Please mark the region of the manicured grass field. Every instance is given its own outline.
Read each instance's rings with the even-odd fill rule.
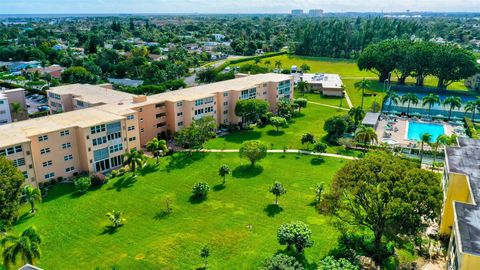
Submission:
[[[102,187],[81,196],[74,195],[71,184],[58,184],[52,188],[34,217],[29,217],[27,204],[22,209],[20,222],[14,229],[17,233],[34,224],[45,239],[41,247],[43,253],[38,265],[46,269],[114,269],[194,269],[203,265],[199,255],[200,249],[205,245],[210,246],[211,254],[209,261],[210,269],[255,269],[266,258],[286,248],[277,244],[276,231],[281,224],[295,220],[306,222],[313,231],[314,246],[307,249],[305,255],[308,263],[315,264],[336,246],[336,241],[339,234],[330,222],[330,218],[317,213],[312,204],[315,184],[323,181],[328,187],[335,172],[348,161],[332,158],[316,159],[310,156],[290,154],[271,154],[252,169],[246,160],[241,160],[236,153],[225,154],[215,153],[194,153],[192,158],[185,153],[162,159],[160,167],[148,166],[134,179],[129,174],[111,180]],[[207,199],[201,202],[191,199],[191,185],[201,181],[207,181],[211,188]],[[107,228],[109,223],[104,213],[112,210],[121,210],[126,220],[125,225],[116,231]],[[288,193],[279,198],[280,208],[273,205],[274,197],[267,190],[274,181],[281,181]],[[221,164],[228,164],[233,171],[224,188],[221,184],[221,178],[216,174]],[[172,202],[173,212],[167,216],[163,212],[167,196]]]
[[[323,128],[325,120],[332,116],[337,115],[342,115],[347,113],[347,111],[322,106],[309,103],[306,109],[302,109],[300,114],[290,120],[289,126],[278,131],[273,126],[269,125],[262,127],[257,127],[252,130],[237,131],[227,135],[213,139],[207,142],[203,147],[210,149],[238,149],[242,142],[249,140],[260,140],[266,143],[271,149],[282,149],[286,146],[290,149],[306,149],[307,147],[301,144],[301,138],[303,134],[309,132],[315,135],[317,141],[321,141],[326,134]],[[341,146],[333,146],[326,149],[328,153],[353,154],[353,152],[346,153]]]

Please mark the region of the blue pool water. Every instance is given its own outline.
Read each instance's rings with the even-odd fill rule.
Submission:
[[[433,142],[441,135],[445,134],[444,126],[439,124],[428,123],[416,122],[409,122],[408,125],[408,130],[407,139],[409,140],[413,140],[420,141],[422,136],[424,133],[428,133],[432,135],[432,142]]]

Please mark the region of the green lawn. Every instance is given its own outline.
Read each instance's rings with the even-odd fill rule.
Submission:
[[[194,269],[201,266],[200,249],[205,245],[210,246],[211,254],[209,261],[210,269],[254,269],[266,258],[285,249],[276,242],[276,231],[281,224],[295,220],[306,222],[313,231],[314,246],[306,250],[306,260],[310,263],[316,263],[335,247],[338,233],[330,222],[330,218],[317,213],[311,204],[314,197],[313,186],[322,181],[329,185],[334,173],[347,162],[341,159],[325,158],[321,161],[310,156],[290,154],[271,154],[254,168],[250,168],[246,160],[241,160],[236,153],[225,154],[215,153],[194,153],[192,159],[185,153],[162,159],[160,167],[148,166],[135,180],[128,175],[113,179],[99,189],[93,190],[82,196],[72,195],[72,186],[68,184],[57,184],[49,193],[35,216],[29,218],[27,205],[22,206],[20,223],[13,229],[18,233],[28,226],[35,225],[43,236],[42,255],[39,266],[47,269],[77,269],[165,269]],[[104,213],[112,210],[119,210],[125,213],[126,224],[115,232],[106,228],[109,223]],[[200,181],[207,181],[211,188],[207,201],[200,202],[191,200],[191,186]],[[274,197],[267,190],[275,180],[283,183],[288,192],[279,199],[280,210],[273,205]],[[222,179],[216,174],[221,164],[228,164],[233,171],[224,188],[220,185]],[[173,213],[166,216],[162,214],[167,196],[172,200]]]
[[[307,147],[301,144],[301,139],[302,135],[308,132],[314,134],[318,141],[321,141],[326,134],[323,128],[325,120],[335,115],[347,114],[347,111],[326,107],[309,103],[306,109],[302,109],[301,114],[291,119],[288,127],[280,129],[278,133],[273,126],[269,125],[251,130],[238,131],[224,136],[213,139],[207,142],[204,147],[208,149],[238,149],[242,142],[249,140],[260,140],[268,144],[269,148],[278,149],[282,149],[286,146],[290,149],[304,149]],[[345,152],[342,147],[335,146],[327,148],[327,152],[345,154],[355,154],[352,152]]]

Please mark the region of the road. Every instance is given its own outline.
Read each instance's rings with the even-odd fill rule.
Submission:
[[[201,67],[197,68],[195,68],[195,72],[191,75],[187,77],[184,78],[184,81],[187,85],[187,87],[195,86],[196,84],[196,72],[200,70],[200,69],[208,66],[211,67],[216,68],[220,66],[226,62],[227,60],[231,60],[245,57],[243,56],[228,56],[227,59],[219,60],[219,61],[207,63],[207,64]]]

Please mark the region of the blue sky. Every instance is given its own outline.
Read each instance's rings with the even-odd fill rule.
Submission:
[[[305,10],[313,8],[321,8],[327,12],[366,11],[386,12],[411,10],[416,11],[461,11],[480,12],[480,0],[398,0],[393,4],[388,0],[132,0],[9,0],[0,0],[0,14],[60,13],[196,13],[287,13],[293,8],[301,8]]]

